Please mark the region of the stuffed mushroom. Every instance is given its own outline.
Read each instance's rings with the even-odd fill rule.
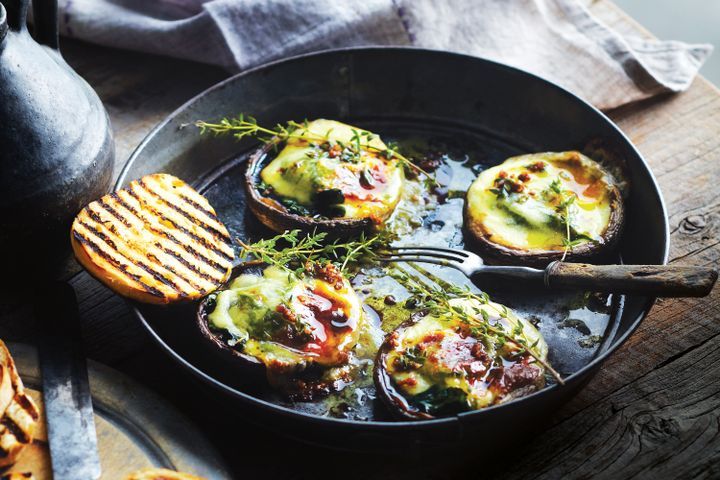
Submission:
[[[377,228],[392,214],[401,197],[404,180],[403,166],[376,134],[333,120],[319,119],[305,124],[295,130],[281,142],[271,142],[254,154],[249,162],[245,183],[250,208],[263,224],[278,232],[300,228],[305,231],[330,231],[338,235]]]
[[[348,365],[365,320],[361,302],[349,282],[334,265],[309,262],[300,269],[290,269],[280,265],[246,264],[227,287],[209,296],[200,306],[198,320],[201,332],[213,347],[242,365],[258,372],[264,370],[271,385],[297,398],[309,399],[321,392],[327,393],[334,390],[348,378],[340,378],[348,372],[341,367]]]
[[[598,163],[576,151],[556,153],[541,153],[512,157],[500,165],[483,171],[476,179],[467,192],[464,213],[464,225],[472,243],[490,259],[510,263],[545,264],[563,257],[569,260],[581,260],[599,256],[610,251],[619,238],[623,215],[623,206],[620,192],[613,179]]]
[[[478,409],[505,402],[540,389],[545,385],[545,368],[548,348],[544,340],[535,327],[503,306],[492,302],[480,302],[474,299],[458,298],[449,301],[446,314],[430,313],[417,315],[403,324],[387,337],[380,349],[376,360],[375,381],[382,398],[399,417],[414,419],[424,419]]]

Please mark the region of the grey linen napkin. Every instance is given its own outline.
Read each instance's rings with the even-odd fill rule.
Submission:
[[[579,0],[187,0],[60,0],[61,34],[108,46],[137,50],[219,65],[234,71],[240,71],[273,60],[302,53],[337,47],[368,45],[409,45],[460,52],[500,61],[529,71],[558,83],[585,98],[601,109],[607,109],[665,92],[677,92],[687,89],[713,48],[709,45],[695,45],[622,36],[594,17]]]

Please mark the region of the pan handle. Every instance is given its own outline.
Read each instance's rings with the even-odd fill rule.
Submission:
[[[545,271],[546,285],[551,288],[568,288],[609,293],[617,293],[664,297],[702,297],[709,294],[718,277],[718,272],[711,268],[688,266],[662,265],[597,265],[577,263],[556,262],[549,264]]]

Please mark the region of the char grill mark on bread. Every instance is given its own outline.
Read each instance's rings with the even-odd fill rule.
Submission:
[[[159,201],[148,192],[141,188],[136,184],[131,184],[128,191],[134,199],[138,201],[143,207],[153,213],[156,217],[161,218],[175,228],[192,238],[194,241],[199,243],[219,259],[224,259],[230,261],[233,259],[232,251],[228,248],[229,252],[222,249],[222,243],[217,244],[217,239],[212,232],[207,230],[205,225],[189,219],[184,215],[180,214],[177,210]],[[194,226],[201,227],[195,230]],[[223,240],[230,240],[223,238]]]
[[[148,303],[168,303],[178,300],[196,299],[212,291],[227,280],[230,273],[234,253],[230,245],[230,235],[205,198],[179,179],[166,174],[153,174],[133,182],[126,188],[91,203],[80,212],[73,223],[71,239],[78,260],[96,277],[119,294]]]
[[[134,219],[134,226],[142,225],[155,235],[169,240],[172,243],[169,245],[158,242],[157,244],[179,256],[192,267],[191,269],[200,275],[211,281],[215,280],[222,277],[225,267],[219,263],[205,255],[193,246],[189,238],[182,241],[176,236],[172,234],[170,229],[166,227],[157,227],[149,223],[145,223],[146,219],[137,213],[132,213],[136,210],[123,200],[119,194],[113,193],[106,198],[104,196],[99,202],[107,211],[120,220],[129,228],[133,227],[128,217],[123,217],[118,213],[119,211],[126,212]],[[210,267],[205,271],[200,269],[186,260],[186,253],[195,259],[200,261],[199,266],[201,267],[205,264]],[[115,202],[114,206],[110,203],[110,199]],[[215,273],[215,277],[211,276]]]
[[[180,204],[184,203],[190,207],[192,213],[188,212],[178,204],[173,203],[169,200],[153,186],[154,184],[141,179],[138,183],[143,189],[151,194],[156,198],[162,201],[162,203],[179,213],[191,222],[211,233],[216,239],[219,238],[226,241],[230,240],[229,235],[222,224],[218,220],[215,214],[209,214],[203,210],[199,209],[185,201],[181,195],[176,196],[182,200]],[[231,260],[233,256],[224,255]],[[224,254],[224,252],[219,253]]]
[[[30,396],[25,392],[23,384],[18,374],[10,353],[4,343],[0,340],[0,365],[2,365],[3,373],[7,372],[9,374],[14,394],[12,399],[7,406],[0,419],[0,468],[13,464],[24,447],[32,442],[33,436],[39,417],[39,411]]]

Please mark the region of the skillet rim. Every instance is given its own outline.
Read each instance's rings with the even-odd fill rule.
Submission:
[[[594,374],[586,378],[587,374],[598,367],[632,335],[651,310],[656,298],[646,297],[640,314],[634,319],[625,333],[580,369],[565,378],[565,387],[555,384],[505,404],[491,406],[480,410],[460,413],[454,416],[432,419],[399,421],[353,420],[319,416],[268,402],[236,389],[226,384],[192,364],[169,346],[151,326],[135,302],[127,300],[132,312],[158,345],[180,365],[202,381],[234,398],[275,413],[323,425],[356,426],[380,432],[411,427],[425,429],[444,424],[460,423],[468,417],[478,417],[488,412],[511,405],[518,407],[540,396],[547,396],[559,388],[569,389],[591,379]],[[408,46],[359,46],[316,51],[269,62],[228,77],[189,99],[167,116],[150,131],[132,152],[119,174],[113,190],[117,191],[125,185],[130,170],[146,146],[152,141],[156,134],[194,103],[213,92],[224,88],[240,79],[262,71],[267,68],[319,56],[356,53],[393,52],[402,55],[408,52],[453,57],[487,64],[496,69],[531,78],[536,83],[553,90],[597,115],[615,132],[618,140],[622,140],[636,156],[657,197],[662,215],[664,236],[663,243],[662,264],[667,264],[669,256],[670,237],[668,216],[664,198],[657,181],[646,160],[626,135],[607,115],[585,100],[556,83],[524,70],[481,57],[442,50]]]

